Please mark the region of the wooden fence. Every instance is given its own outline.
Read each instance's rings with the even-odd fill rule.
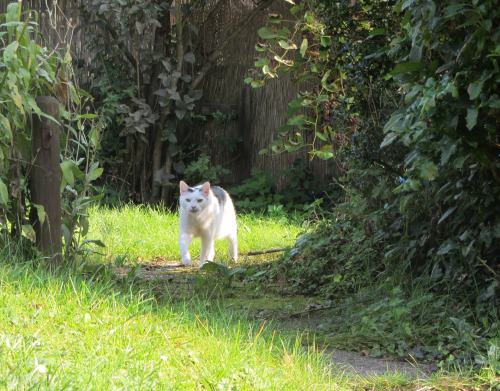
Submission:
[[[193,135],[211,157],[213,164],[220,164],[232,172],[223,179],[226,184],[240,183],[249,176],[251,167],[257,167],[265,171],[270,170],[277,178],[277,189],[286,185],[287,178],[280,174],[281,170],[290,168],[296,159],[300,159],[317,175],[324,178],[328,174],[332,173],[325,162],[318,159],[310,160],[310,156],[306,150],[278,155],[259,154],[260,150],[268,147],[275,135],[275,129],[286,121],[284,113],[288,108],[288,103],[295,98],[298,90],[288,77],[282,77],[269,81],[264,88],[254,89],[244,83],[249,71],[253,66],[258,53],[253,49],[259,40],[257,30],[266,24],[266,18],[269,13],[276,13],[289,16],[289,4],[281,0],[277,0],[266,10],[260,13],[254,20],[249,29],[227,45],[202,82],[203,96],[197,107],[198,112],[209,117],[213,112],[236,113],[236,119],[225,121],[210,120],[197,122],[197,128]],[[51,46],[70,45],[74,58],[87,65],[90,57],[85,36],[79,32],[75,33],[75,29],[79,22],[75,6],[81,1],[73,0],[60,1],[32,0],[23,0],[23,9],[38,10],[40,29]],[[203,8],[198,7],[192,21],[204,21],[199,30],[197,41],[196,57],[201,61],[222,42],[257,4],[251,0],[214,0],[204,4]],[[80,74],[79,87],[86,87],[91,77],[91,68],[84,68]],[[222,140],[241,140],[236,151],[231,151]],[[4,13],[9,0],[0,0],[0,13]]]
[[[309,153],[305,149],[294,153],[285,153],[277,155],[259,154],[260,149],[268,148],[276,133],[275,129],[286,121],[285,112],[289,108],[288,103],[297,97],[298,87],[292,83],[290,77],[284,76],[268,81],[264,88],[255,89],[244,83],[249,71],[253,67],[258,54],[254,46],[259,42],[258,29],[266,24],[267,14],[282,14],[286,20],[294,20],[289,11],[290,5],[284,1],[275,1],[270,8],[256,17],[250,28],[237,39],[227,45],[216,64],[205,78],[202,86],[204,93],[198,109],[204,114],[218,110],[224,113],[236,111],[237,119],[233,121],[223,122],[212,121],[201,124],[200,135],[202,143],[206,145],[206,150],[211,151],[214,162],[230,169],[231,173],[226,180],[231,183],[238,183],[249,176],[251,167],[257,167],[265,171],[270,170],[277,179],[277,189],[281,188],[287,184],[287,178],[281,174],[281,170],[290,169],[295,159],[300,159],[318,176],[323,178],[334,172],[325,162],[318,159],[311,161]],[[254,1],[226,1],[200,33],[205,35],[204,45],[198,48],[197,56],[202,56],[204,51],[210,53],[224,37],[230,33],[234,25],[239,23],[255,6]],[[236,152],[230,153],[220,141],[221,137],[227,139],[236,136],[242,140],[242,145]],[[210,12],[217,5],[208,3],[206,12]],[[312,142],[311,137],[306,137],[306,142]]]

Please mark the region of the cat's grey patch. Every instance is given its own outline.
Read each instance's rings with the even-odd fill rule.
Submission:
[[[192,193],[195,192],[196,188],[194,188],[188,187],[188,192]],[[181,202],[181,201],[180,197],[179,200],[179,206]]]
[[[221,188],[217,186],[212,186],[211,189],[213,193],[216,197],[218,200],[219,205],[224,206],[226,199],[226,195],[225,191]]]

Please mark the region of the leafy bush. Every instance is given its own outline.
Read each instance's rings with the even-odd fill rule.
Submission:
[[[318,143],[313,152],[316,156],[334,161],[340,169],[339,182],[345,190],[345,203],[338,206],[316,230],[299,239],[295,247],[283,257],[275,272],[284,274],[298,290],[341,300],[344,294],[371,293],[374,285],[385,286],[382,294],[364,314],[382,323],[386,316],[392,324],[392,300],[384,301],[395,287],[401,286],[404,301],[417,285],[437,301],[452,293],[452,304],[465,311],[450,325],[451,311],[447,312],[443,330],[460,330],[451,345],[466,349],[469,355],[476,340],[471,331],[475,328],[485,334],[499,332],[490,326],[497,321],[500,257],[500,175],[499,90],[496,82],[500,77],[497,61],[500,30],[497,21],[500,11],[495,2],[487,0],[458,3],[451,1],[350,1],[328,2],[304,0],[290,9],[297,19],[291,30],[281,16],[269,16],[267,26],[259,30],[259,36],[267,42],[255,48],[260,52],[270,52],[277,63],[260,58],[249,82],[256,87],[284,72],[294,72],[313,86],[290,103],[290,119],[278,131],[277,140],[271,145],[274,152],[291,151],[304,146],[304,134],[314,134]],[[440,334],[440,347],[447,346],[445,335]],[[355,322],[355,329],[364,326]]]
[[[330,184],[321,184],[319,178],[315,176],[300,159],[297,159],[290,170],[281,170],[289,182],[279,193],[275,191],[276,179],[269,170],[265,172],[255,167],[252,168],[250,178],[244,180],[242,184],[229,189],[230,194],[235,198],[235,206],[243,210],[247,210],[266,211],[275,216],[282,215],[299,211],[304,214],[310,209],[311,205],[316,206],[320,204],[327,193]]]
[[[235,199],[235,206],[244,210],[255,209],[253,210],[266,209],[270,205],[279,204],[279,197],[277,197],[274,190],[276,178],[271,175],[270,171],[263,172],[263,171],[255,167],[251,168],[251,177],[243,181],[241,185],[229,188],[229,192]]]
[[[197,160],[190,162],[183,172],[186,181],[190,184],[196,184],[208,181],[209,182],[214,185],[220,184],[220,176],[225,175],[230,173],[229,169],[225,169],[220,165],[215,166],[211,165],[211,157],[203,153],[201,153]]]
[[[24,224],[28,219],[28,207],[34,210],[40,221],[46,217],[43,205],[34,205],[28,188],[30,168],[34,158],[31,154],[31,115],[49,117],[38,108],[35,98],[41,96],[53,96],[58,98],[60,117],[50,119],[62,126],[61,138],[62,206],[63,214],[62,225],[66,259],[72,260],[85,249],[87,241],[83,240],[88,230],[88,217],[86,210],[89,203],[96,200],[99,196],[92,197],[89,193],[91,182],[99,177],[103,171],[95,160],[95,154],[100,145],[99,123],[95,114],[81,114],[91,96],[76,87],[73,82],[74,74],[70,53],[64,50],[48,48],[39,44],[37,40],[44,41],[36,23],[37,13],[21,11],[21,2],[12,2],[7,7],[7,13],[0,16],[0,70],[0,100],[2,104],[0,108],[0,213],[3,217],[0,222],[0,233],[9,233],[19,240],[23,234],[35,242],[34,232],[29,224]]]
[[[23,13],[18,2],[7,5],[7,14],[0,16],[0,81],[0,170],[0,185],[1,231],[8,232],[17,237],[31,228],[23,223],[27,220],[27,207],[25,199],[27,192],[27,175],[29,163],[31,159],[31,138],[30,115],[44,115],[34,100],[38,96],[56,94],[53,86],[61,85],[61,75],[57,70],[58,62],[63,67],[68,65],[59,51],[52,51],[37,44],[34,39],[38,33],[36,25],[27,14]]]
[[[329,305],[329,319],[321,324],[319,329],[328,335],[334,344],[343,348],[361,347],[368,350],[372,356],[392,354],[402,357],[439,361],[443,365],[462,363],[477,365],[500,333],[496,300],[485,299],[480,280],[489,278],[483,269],[479,269],[476,285],[470,286],[465,275],[458,276],[450,272],[445,274],[438,264],[424,273],[413,272],[412,262],[418,250],[410,239],[404,240],[408,249],[398,248],[398,256],[386,254],[386,241],[395,247],[402,228],[397,221],[390,227],[389,216],[398,214],[397,210],[387,210],[385,216],[372,216],[371,221],[364,218],[369,214],[360,197],[335,209],[335,215],[319,222],[314,230],[303,235],[272,267],[262,278],[283,279],[294,293],[320,296]]]

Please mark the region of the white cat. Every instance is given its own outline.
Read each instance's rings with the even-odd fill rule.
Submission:
[[[220,187],[214,186],[211,187],[209,181],[198,187],[189,187],[185,182],[180,181],[180,221],[179,244],[183,265],[189,265],[191,261],[191,257],[188,248],[194,238],[201,237],[201,250],[199,267],[201,268],[206,261],[213,261],[215,253],[214,244],[214,240],[224,238],[228,240],[232,258],[236,261],[238,256],[237,245],[237,234],[236,215],[232,201],[228,193]]]

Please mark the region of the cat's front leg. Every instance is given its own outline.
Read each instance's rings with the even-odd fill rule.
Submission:
[[[200,261],[199,268],[201,268],[206,261],[213,261],[215,254],[214,243],[214,239],[211,237],[206,237],[202,238],[201,248]]]
[[[187,266],[191,263],[191,259],[190,254],[188,248],[191,243],[193,239],[193,236],[185,233],[180,232],[179,237],[179,244],[182,261],[185,266]]]

